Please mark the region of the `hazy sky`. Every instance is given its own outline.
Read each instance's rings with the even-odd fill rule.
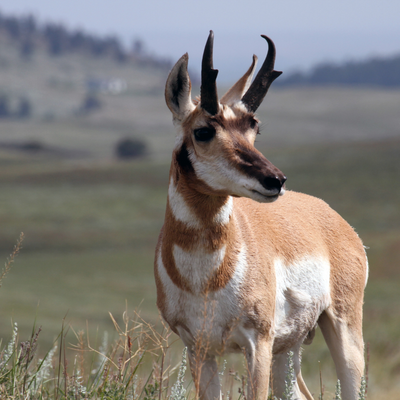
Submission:
[[[266,42],[258,36],[265,33],[273,39],[277,47],[276,69],[280,69],[287,73],[297,68],[306,68],[319,62],[357,60],[373,55],[384,55],[400,53],[400,0],[337,0],[333,1],[311,0],[281,0],[267,1],[245,0],[141,0],[0,0],[0,11],[4,13],[22,14],[33,13],[42,21],[64,22],[70,28],[82,28],[90,32],[105,34],[115,33],[129,43],[135,38],[143,39],[148,51],[177,60],[184,52],[189,52],[190,68],[198,70],[204,44],[210,29],[215,31],[214,64],[220,71],[219,80],[228,81],[237,77],[248,68],[253,52],[263,59],[266,51]]]

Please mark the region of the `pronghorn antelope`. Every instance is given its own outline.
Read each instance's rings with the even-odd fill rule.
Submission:
[[[356,399],[364,368],[362,328],[363,293],[367,277],[367,261],[363,245],[354,230],[322,200],[303,194],[284,190],[285,175],[253,147],[259,124],[255,114],[271,84],[282,72],[274,71],[275,47],[269,37],[263,36],[268,43],[268,54],[257,76],[250,86],[257,59],[254,55],[250,70],[219,100],[216,85],[217,70],[213,69],[213,34],[211,30],[203,55],[200,99],[192,100],[187,54],[183,55],[172,69],[166,83],[165,97],[178,132],[171,162],[165,222],[160,234],[155,257],[155,276],[157,288],[157,305],[163,317],[188,348],[191,369],[199,398],[210,400],[220,398],[220,387],[215,357],[225,352],[245,352],[248,365],[248,399],[267,399],[270,375],[275,397],[283,394],[288,351],[293,351],[296,379],[295,398],[312,399],[300,372],[300,345],[311,342],[318,323],[330,350],[341,383],[343,399]]]

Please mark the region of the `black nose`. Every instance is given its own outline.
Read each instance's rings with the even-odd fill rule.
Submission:
[[[285,175],[280,178],[277,176],[274,177],[267,177],[261,182],[264,188],[268,190],[272,190],[276,189],[276,190],[280,191],[282,187],[287,179]]]

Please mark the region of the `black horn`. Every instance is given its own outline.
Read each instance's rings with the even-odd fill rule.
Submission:
[[[201,107],[205,110],[212,115],[217,115],[219,108],[218,99],[216,83],[216,79],[218,74],[218,70],[213,69],[213,45],[214,35],[212,30],[211,30],[204,50],[202,62],[201,81]]]
[[[275,46],[272,40],[268,37],[264,35],[260,35],[268,42],[268,52],[265,60],[261,68],[253,82],[248,90],[242,98],[242,101],[250,112],[255,112],[262,102],[270,86],[275,79],[279,77],[283,73],[280,71],[275,71],[274,68],[276,52]]]

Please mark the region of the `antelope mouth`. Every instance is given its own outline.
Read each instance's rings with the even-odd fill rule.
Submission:
[[[251,192],[257,196],[257,199],[255,200],[262,202],[273,202],[275,201],[281,196],[285,193],[285,189],[283,187],[278,191],[277,189],[275,193],[262,193],[256,190],[252,189]],[[261,199],[258,198],[262,197],[261,198]]]

